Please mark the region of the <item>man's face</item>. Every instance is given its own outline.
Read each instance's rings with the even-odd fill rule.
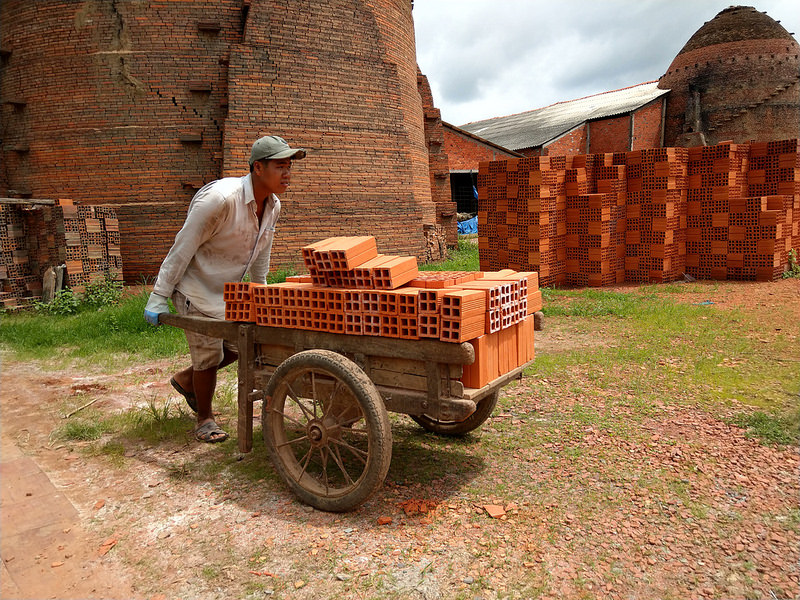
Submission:
[[[253,176],[258,184],[264,187],[267,194],[281,194],[287,190],[290,184],[292,163],[291,157],[286,159],[266,160],[257,161],[254,163]]]

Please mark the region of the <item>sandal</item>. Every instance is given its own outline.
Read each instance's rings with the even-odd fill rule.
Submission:
[[[188,405],[192,410],[193,412],[197,413],[197,406],[196,397],[193,392],[189,392],[182,387],[174,378],[170,378],[170,383],[175,390],[180,394],[184,396]]]
[[[217,425],[215,421],[211,420],[195,428],[195,436],[198,441],[209,443],[214,443],[223,442],[229,438],[228,434]]]

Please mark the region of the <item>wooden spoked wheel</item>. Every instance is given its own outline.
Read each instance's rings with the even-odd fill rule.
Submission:
[[[387,474],[391,458],[391,430],[387,412],[381,397],[370,379],[354,362],[334,352],[323,350],[310,350],[295,354],[278,366],[268,384],[262,410],[262,432],[272,463],[287,484],[302,501],[320,510],[338,512],[351,510],[361,504],[379,488]]]

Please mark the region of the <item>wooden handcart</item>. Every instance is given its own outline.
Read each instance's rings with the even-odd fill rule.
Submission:
[[[271,327],[206,318],[161,314],[160,322],[232,342],[238,347],[238,448],[243,454],[252,450],[254,401],[262,400],[262,432],[272,463],[287,484],[302,501],[323,511],[349,511],[364,502],[384,481],[390,464],[392,440],[388,411],[406,414],[428,431],[456,436],[476,429],[493,413],[501,387],[520,376],[531,361],[512,370],[479,389],[465,388],[461,382],[462,368],[476,359],[472,344],[337,334],[306,330]]]

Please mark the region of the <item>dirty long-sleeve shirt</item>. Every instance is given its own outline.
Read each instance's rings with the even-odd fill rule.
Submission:
[[[196,193],[190,204],[185,222],[162,264],[153,289],[155,293],[169,298],[177,288],[199,310],[212,317],[224,319],[223,291],[225,282],[240,281],[249,270],[252,282],[265,283],[276,224],[280,213],[280,201],[274,194],[267,200],[260,227],[258,222],[251,178],[249,174],[240,178],[226,178],[207,184]]]

